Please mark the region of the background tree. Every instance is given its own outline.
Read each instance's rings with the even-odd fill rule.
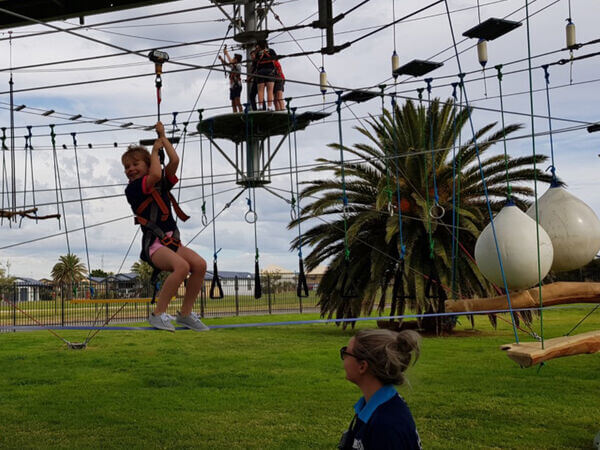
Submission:
[[[2,298],[6,298],[10,291],[14,283],[15,278],[9,275],[8,268],[9,264],[7,263],[6,267],[0,263],[0,303]]]
[[[347,217],[349,264],[344,261],[344,221],[342,217],[342,188],[340,161],[320,158],[316,172],[333,172],[333,178],[310,181],[301,193],[304,207],[301,216],[289,226],[310,220],[319,222],[305,231],[302,238],[312,249],[305,261],[308,271],[329,261],[329,267],[318,287],[322,315],[349,318],[371,313],[376,304],[380,314],[386,305],[388,287],[397,272],[400,252],[397,187],[400,191],[406,269],[402,284],[409,298],[401,299],[393,312],[401,314],[407,301],[418,313],[442,311],[445,298],[490,294],[491,287],[481,274],[471,258],[476,240],[489,218],[473,139],[463,139],[458,147],[458,135],[468,121],[469,110],[455,108],[452,100],[441,103],[435,98],[429,108],[408,101],[393,113],[385,110],[382,116],[374,117],[367,121],[369,127],[355,127],[369,141],[344,148],[350,162],[345,164],[346,183],[345,188],[349,206]],[[504,130],[492,131],[497,123],[490,123],[476,132],[476,139],[493,212],[498,211],[506,201],[506,169],[512,184],[512,200],[524,210],[534,192],[525,184],[534,178],[533,156],[504,159],[502,154],[490,154],[489,149],[503,137],[519,129],[521,125],[508,125]],[[445,214],[438,220],[432,218],[430,211],[433,204],[433,169],[434,165],[440,205],[445,209]],[[344,297],[342,283],[346,274],[358,296],[352,298]],[[437,295],[426,295],[427,279],[436,279]],[[454,283],[452,279],[452,244],[458,241],[462,247],[455,247]],[[431,330],[440,330],[440,321],[420,324]],[[537,170],[538,181],[550,182],[550,176]],[[453,216],[459,232],[457,240],[452,238]],[[538,154],[537,164],[544,162],[548,157]],[[329,144],[330,148],[339,153],[339,144]],[[292,248],[298,248],[298,239],[292,242]],[[429,147],[433,135],[433,157]],[[458,193],[453,198],[453,185]]]
[[[138,281],[143,285],[147,285],[150,281],[153,270],[152,266],[145,262],[146,261],[139,260],[132,265],[130,270],[134,273],[138,275]]]
[[[56,285],[61,285],[65,288],[66,292],[65,294],[67,299],[73,298],[77,284],[84,280],[86,278],[87,270],[85,265],[83,264],[78,256],[70,253],[59,257],[59,262],[54,265],[51,272],[51,275]]]
[[[108,277],[108,276],[114,274],[111,272],[107,272],[101,269],[94,269],[90,272],[90,276],[95,277],[103,278]]]

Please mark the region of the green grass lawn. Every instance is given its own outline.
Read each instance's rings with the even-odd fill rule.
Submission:
[[[352,406],[360,395],[357,388],[345,380],[338,350],[354,332],[331,325],[315,325],[213,330],[207,333],[179,332],[101,332],[86,351],[72,351],[46,331],[0,334],[0,449],[34,448],[250,448],[254,449],[333,448],[352,417]],[[485,317],[477,317],[475,331],[463,317],[456,337],[424,338],[421,360],[409,372],[410,385],[400,389],[412,410],[425,448],[454,449],[477,448],[591,448],[594,435],[600,431],[600,354],[569,357],[551,361],[538,372],[537,368],[521,369],[497,348],[502,344],[514,341],[511,328],[502,321],[494,331]],[[544,325],[546,338],[565,334],[590,308],[544,312]],[[210,324],[313,319],[318,315],[302,315],[247,317],[206,320]],[[600,312],[594,313],[577,332],[600,329]],[[63,331],[65,338],[82,342],[85,332]],[[374,322],[359,322],[359,328],[374,326]],[[539,320],[534,325],[539,332]]]

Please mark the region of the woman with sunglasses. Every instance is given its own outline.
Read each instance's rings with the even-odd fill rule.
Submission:
[[[409,330],[398,332],[382,329],[361,330],[349,341],[348,345],[340,348],[340,356],[343,361],[347,379],[358,386],[363,395],[354,406],[355,414],[349,428],[342,436],[338,449],[421,449],[421,442],[411,413],[406,403],[399,395],[393,385],[403,385],[406,381],[404,373],[412,361],[415,362],[419,355],[420,337],[418,333]]]

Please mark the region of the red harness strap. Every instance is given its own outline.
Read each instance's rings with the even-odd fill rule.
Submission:
[[[174,197],[170,191],[168,195],[174,210],[178,218],[185,222],[186,221],[191,217],[189,216],[182,211]]]
[[[165,221],[169,216],[169,209],[156,189],[153,188],[149,195],[138,207],[135,212],[136,214],[136,222],[146,226],[148,220],[140,216],[153,201],[157,204],[162,214],[161,217],[161,221]],[[173,195],[170,191],[168,194],[169,199],[178,218],[179,218],[183,221],[189,220],[189,216],[182,211]]]

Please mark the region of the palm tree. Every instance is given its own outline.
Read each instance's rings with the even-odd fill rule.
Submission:
[[[369,142],[342,148],[354,158],[344,165],[346,178],[345,187],[347,202],[346,221],[349,256],[346,258],[342,194],[344,188],[341,178],[340,161],[320,157],[317,172],[333,172],[334,177],[306,182],[300,197],[304,201],[301,216],[290,227],[306,221],[322,221],[303,232],[302,243],[313,248],[305,260],[308,271],[329,260],[329,268],[318,287],[322,316],[349,318],[371,313],[376,305],[379,313],[384,310],[388,287],[395,278],[408,295],[393,299],[392,314],[402,314],[407,303],[419,312],[443,311],[444,299],[466,295],[487,295],[491,288],[467,253],[472,254],[477,237],[489,219],[477,157],[479,153],[492,211],[497,212],[506,202],[506,170],[512,184],[512,200],[524,209],[534,192],[522,183],[534,179],[533,156],[504,159],[503,155],[489,155],[488,151],[497,141],[519,129],[521,125],[512,125],[494,132],[495,122],[476,131],[477,150],[472,137],[458,145],[459,131],[465,127],[471,110],[455,108],[452,99],[444,102],[434,99],[429,108],[410,101],[367,121],[369,127],[356,128]],[[397,186],[400,190],[405,273],[401,273]],[[433,174],[434,163],[438,202],[446,212],[437,220],[430,213],[435,197]],[[420,324],[440,331],[440,320]],[[537,179],[548,183],[551,177],[538,171]],[[535,162],[541,163],[548,158],[539,154]],[[300,242],[295,238],[291,246],[296,249]],[[339,153],[338,143],[328,145]],[[355,290],[356,296],[343,295]]]
[[[76,255],[68,253],[67,255],[63,255],[59,257],[59,262],[54,265],[51,272],[51,275],[56,285],[67,285],[67,293],[66,298],[69,299],[74,295],[74,286],[86,278],[87,268]]]

